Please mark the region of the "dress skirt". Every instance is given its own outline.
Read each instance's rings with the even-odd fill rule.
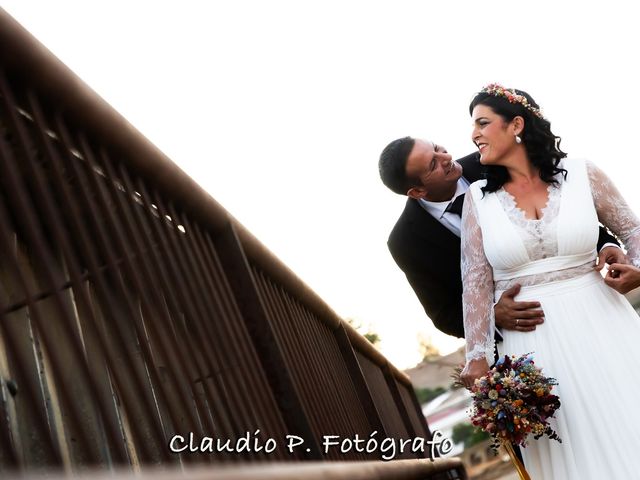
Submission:
[[[562,439],[562,443],[543,437],[536,441],[530,435],[527,447],[521,449],[526,469],[534,480],[640,479],[640,343],[640,318],[625,298],[605,284],[599,272],[594,272],[571,279],[523,288],[515,300],[522,301],[540,301],[546,320],[532,332],[502,331],[504,342],[497,345],[500,355],[521,355],[533,351],[535,364],[542,369],[544,376],[557,378],[559,384],[552,391],[560,397],[561,404],[550,424]]]

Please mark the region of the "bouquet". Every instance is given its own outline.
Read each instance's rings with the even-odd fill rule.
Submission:
[[[560,406],[559,397],[550,393],[553,387],[558,384],[556,379],[543,376],[541,369],[536,366],[531,353],[520,356],[504,356],[482,377],[476,380],[471,390],[473,404],[471,414],[472,423],[489,434],[493,440],[492,446],[495,452],[501,444],[507,449],[522,478],[529,478],[524,468],[515,455],[511,444],[526,446],[528,434],[532,434],[536,440],[545,434],[558,442],[562,441],[549,424],[549,420]],[[460,368],[454,376],[460,385]]]

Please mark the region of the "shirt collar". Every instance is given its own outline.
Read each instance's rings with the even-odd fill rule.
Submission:
[[[469,182],[462,176],[457,182],[457,186],[456,191],[452,198],[449,200],[441,202],[436,202],[428,201],[424,199],[417,199],[421,206],[435,218],[440,219],[444,214],[446,209],[452,201],[456,199],[460,195],[464,194],[468,190]]]

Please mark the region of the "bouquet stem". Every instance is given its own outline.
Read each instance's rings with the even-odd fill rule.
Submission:
[[[510,457],[518,473],[521,480],[531,480],[531,478],[527,472],[523,464],[516,455],[512,445],[510,442],[504,442],[503,445]]]

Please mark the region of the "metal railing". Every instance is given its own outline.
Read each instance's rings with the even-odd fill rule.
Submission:
[[[371,460],[380,458],[379,450],[326,448],[326,438],[394,439],[431,438],[407,376],[397,370],[204,191],[0,9],[0,281],[0,471],[57,468],[79,473],[85,468],[114,469],[127,465],[139,472],[160,465],[184,469],[202,463],[308,460]],[[447,478],[462,478],[465,469],[439,458],[435,463],[416,460],[427,477],[437,471],[463,472]],[[188,448],[190,435],[194,443],[230,439],[234,452],[226,448]],[[270,440],[283,442],[290,435],[305,441],[295,449],[275,448],[269,453]],[[427,450],[398,452],[397,458],[425,458]],[[250,446],[239,451],[236,440],[244,438]]]
[[[177,471],[158,468],[149,469],[143,474],[117,470],[108,472],[88,470],[79,476],[74,476],[74,480],[111,480],[115,478],[122,480],[172,480],[178,477],[185,480],[329,480],[349,479],[357,480],[465,480],[467,477],[458,458],[433,460],[433,462],[424,459],[398,460],[391,462],[369,461],[343,462],[338,461],[332,462],[272,463],[256,465],[193,467],[186,468],[177,475]],[[38,473],[30,473],[14,478],[18,480],[64,480],[70,477]]]

